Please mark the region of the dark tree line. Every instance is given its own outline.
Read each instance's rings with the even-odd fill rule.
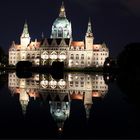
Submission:
[[[5,65],[8,64],[8,57],[5,53],[1,46],[0,47],[0,63],[1,65]]]

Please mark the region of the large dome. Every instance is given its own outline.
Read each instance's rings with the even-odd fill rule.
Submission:
[[[69,22],[67,19],[68,18],[62,17],[57,18],[54,22],[53,25],[54,28],[64,28],[68,27],[70,23]]]
[[[65,8],[62,2],[62,5],[60,9],[59,17],[55,20],[52,26],[51,38],[70,38],[72,37],[71,24],[66,17]]]

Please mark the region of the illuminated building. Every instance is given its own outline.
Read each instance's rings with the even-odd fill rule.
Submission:
[[[91,22],[89,19],[87,30],[85,35],[85,39],[82,40],[84,41],[74,41],[72,37],[72,27],[71,22],[67,19],[64,5],[62,2],[62,5],[60,9],[59,17],[53,22],[50,38],[45,38],[41,40],[43,41],[37,41],[37,38],[35,41],[31,41],[31,38],[29,34],[28,27],[27,23],[25,22],[22,35],[21,35],[20,39],[20,43],[19,45],[14,42],[12,44],[10,48],[9,49],[9,65],[15,65],[20,61],[28,61],[32,62],[33,65],[52,65],[53,62],[56,61],[64,62],[64,66],[67,67],[72,68],[74,67],[78,68],[85,67],[102,67],[105,61],[105,60],[109,55],[109,51],[105,43],[101,44],[94,44],[94,35],[93,35]]]
[[[26,108],[31,98],[31,97],[35,100],[41,96],[45,102],[47,99],[49,102],[50,108],[50,112],[52,116],[57,123],[57,125],[59,129],[59,131],[62,131],[65,120],[69,117],[70,113],[70,106],[71,100],[75,99],[83,101],[83,103],[85,107],[87,118],[89,118],[89,115],[91,107],[93,103],[93,97],[98,98],[103,98],[106,94],[108,91],[108,84],[107,86],[102,75],[93,74],[93,75],[89,74],[79,73],[66,73],[64,74],[64,78],[62,79],[57,80],[53,79],[51,75],[37,74],[32,74],[34,75],[30,78],[18,78],[15,73],[9,73],[8,80],[8,86],[11,91],[12,94],[19,94],[19,100],[22,107],[23,113],[24,115],[26,112]]]

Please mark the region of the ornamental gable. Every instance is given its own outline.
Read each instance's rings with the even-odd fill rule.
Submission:
[[[51,43],[51,46],[57,46],[57,43],[55,39],[53,39]]]
[[[60,45],[61,47],[62,45],[62,47],[67,45],[64,39],[62,39]]]

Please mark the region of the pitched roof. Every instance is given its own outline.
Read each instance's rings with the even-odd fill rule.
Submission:
[[[70,41],[70,39],[66,38],[67,39],[55,38],[57,39],[49,38],[45,38],[42,44],[51,46],[55,46],[51,44],[54,42],[56,42],[56,46],[59,46],[63,40],[66,44],[67,45],[69,45]]]
[[[31,48],[39,48],[41,43],[42,42],[33,41],[35,42],[31,42],[28,47]]]
[[[72,41],[71,44],[71,46],[76,47],[84,47],[84,41]]]

